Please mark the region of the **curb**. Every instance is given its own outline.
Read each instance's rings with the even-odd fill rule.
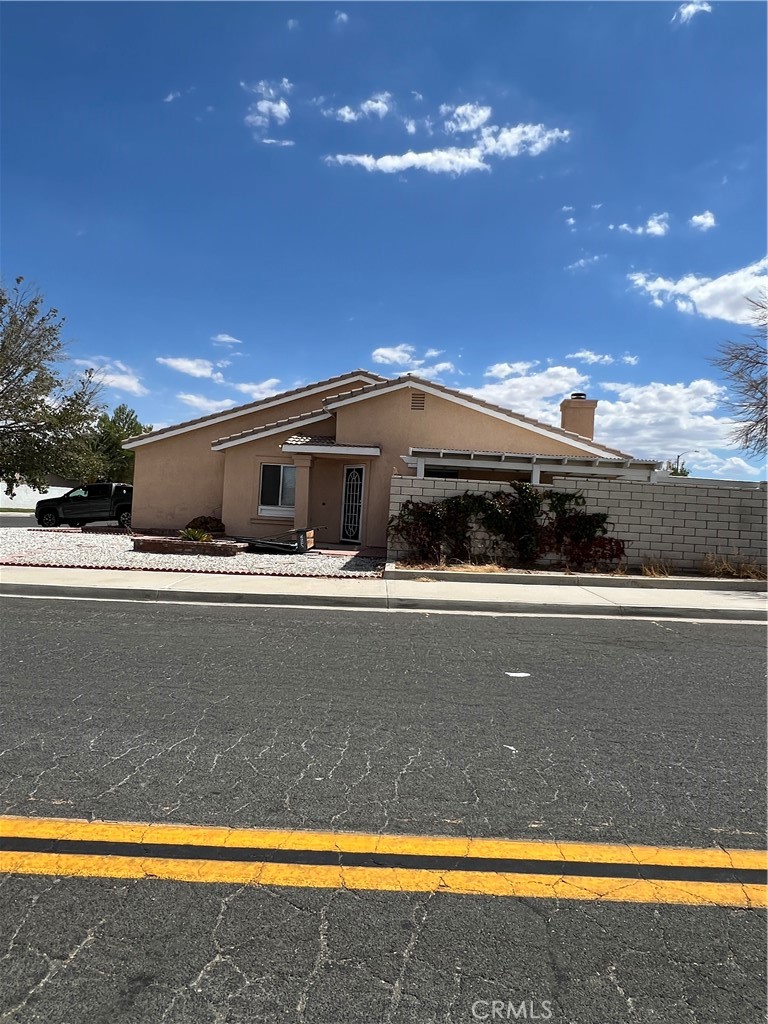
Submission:
[[[470,601],[406,597],[372,596],[362,599],[356,596],[240,593],[159,590],[154,588],[73,587],[41,584],[0,583],[0,595],[51,598],[65,597],[86,599],[125,600],[153,603],[187,603],[257,605],[266,606],[308,606],[332,608],[347,607],[362,610],[400,610],[470,612],[488,612],[500,614],[513,614],[517,613],[565,616],[619,616],[649,619],[669,618],[717,621],[728,620],[763,622],[766,616],[761,609],[703,609],[695,607],[655,608],[614,605],[569,605],[497,601]]]
[[[390,604],[387,598],[371,596],[362,605],[359,597],[341,595],[334,597],[324,595],[270,594],[226,592],[210,593],[194,591],[159,590],[152,588],[74,587],[40,584],[0,583],[0,596],[71,597],[90,599],[125,600],[155,603],[219,603],[253,605],[315,605],[321,607],[337,607],[342,606],[372,608],[387,608]]]
[[[393,563],[387,561],[383,574],[384,579],[416,582],[425,579],[448,583],[487,583],[595,587],[657,589],[673,590],[765,592],[768,586],[765,580],[712,578],[706,577],[666,577],[620,576],[593,574],[583,574],[549,573],[545,571],[536,571],[529,573],[469,573],[458,571],[424,570],[412,570],[396,568]]]

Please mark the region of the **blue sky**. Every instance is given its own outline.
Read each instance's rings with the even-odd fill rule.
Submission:
[[[2,257],[5,278],[24,274],[65,314],[76,365],[99,365],[109,406],[126,400],[146,423],[169,424],[362,366],[392,377],[410,369],[556,424],[560,399],[577,388],[598,399],[597,439],[641,456],[668,457],[696,448],[685,460],[695,474],[754,479],[762,470],[728,446],[724,388],[707,359],[721,342],[744,335],[744,297],[766,280],[766,6],[760,3],[690,1],[686,3],[131,3],[5,3],[2,12]]]

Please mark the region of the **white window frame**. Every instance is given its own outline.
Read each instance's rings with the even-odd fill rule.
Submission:
[[[284,469],[295,469],[294,463],[262,462],[260,467],[259,480],[259,503],[261,501],[263,478],[263,470],[265,466],[276,466],[280,468],[280,476],[279,499],[281,504],[275,506],[258,504],[258,515],[263,517],[293,519],[295,515],[295,503],[291,505],[282,504]]]

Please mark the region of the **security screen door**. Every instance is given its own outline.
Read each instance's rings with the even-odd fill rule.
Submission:
[[[364,466],[345,466],[344,471],[342,505],[341,542],[359,542],[361,535],[362,507],[363,500]]]

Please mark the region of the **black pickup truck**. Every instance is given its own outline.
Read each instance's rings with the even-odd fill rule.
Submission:
[[[102,482],[82,485],[57,498],[41,499],[35,506],[35,517],[39,525],[46,527],[54,527],[58,525],[82,526],[90,522],[116,520],[121,526],[129,527],[131,523],[132,486],[124,483],[106,483]]]

